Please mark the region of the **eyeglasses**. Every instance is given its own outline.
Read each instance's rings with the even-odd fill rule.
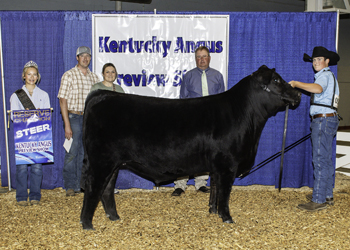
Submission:
[[[209,57],[208,55],[205,55],[201,56],[196,56],[196,59],[203,59],[201,58],[205,59]]]

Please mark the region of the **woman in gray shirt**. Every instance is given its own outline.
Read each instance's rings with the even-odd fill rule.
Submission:
[[[115,66],[111,63],[107,63],[103,66],[102,73],[103,77],[103,81],[101,82],[99,82],[93,85],[90,91],[91,92],[99,89],[108,90],[116,92],[125,93],[123,89],[120,85],[114,84],[115,79],[116,81],[117,75],[117,71]]]

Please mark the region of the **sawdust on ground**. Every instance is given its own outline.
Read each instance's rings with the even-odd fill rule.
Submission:
[[[173,189],[162,187],[157,190],[147,190],[135,189],[121,190],[119,194],[115,195],[118,213],[121,219],[113,222],[106,218],[101,204],[97,207],[93,220],[95,231],[84,231],[79,221],[83,198],[83,193],[73,197],[66,197],[63,188],[57,188],[53,190],[42,190],[42,199],[39,205],[21,207],[17,205],[14,191],[0,194],[0,249],[348,249],[350,244],[350,177],[340,174],[336,174],[336,182],[334,192],[335,205],[317,212],[308,212],[297,209],[297,204],[306,202],[305,195],[312,192],[311,188],[305,187],[297,189],[288,188],[282,189],[280,193],[275,187],[254,185],[246,187],[234,186],[230,198],[230,211],[235,224],[224,224],[217,215],[209,214],[208,209],[209,194],[197,193],[192,185],[181,197],[171,197]]]

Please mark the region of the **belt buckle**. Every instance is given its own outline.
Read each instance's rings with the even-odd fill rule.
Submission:
[[[68,110],[68,113],[70,113],[78,115],[83,115],[83,111],[78,111]]]

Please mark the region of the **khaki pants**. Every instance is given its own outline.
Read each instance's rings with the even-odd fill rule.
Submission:
[[[202,173],[198,175],[195,175],[195,188],[197,191],[200,187],[205,186],[207,185],[207,181],[209,177],[209,173]],[[174,187],[175,189],[180,188],[185,191],[187,187],[187,181],[189,180],[189,176],[185,176],[185,177],[178,178],[175,182],[174,180],[175,187]]]

